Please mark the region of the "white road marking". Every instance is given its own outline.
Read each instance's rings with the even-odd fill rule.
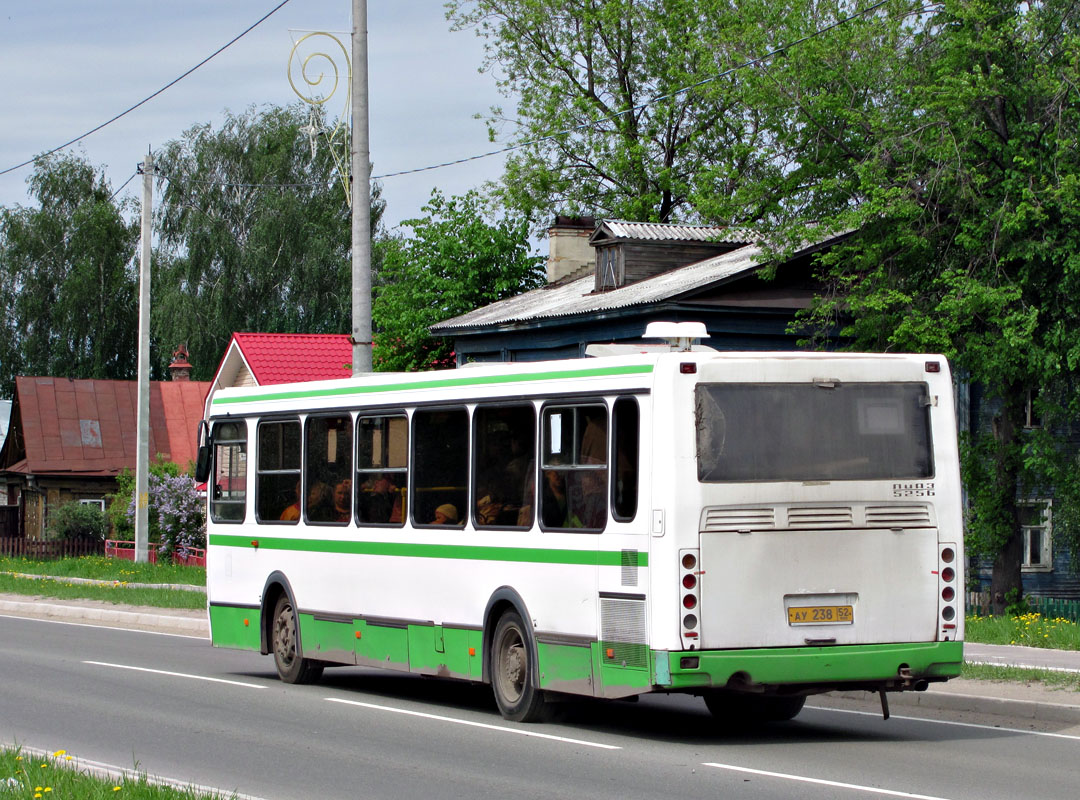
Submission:
[[[623,748],[618,746],[541,733],[534,731],[495,725],[439,715],[345,699],[327,697],[326,701],[407,715],[434,720],[487,729],[500,732],[545,739],[608,750],[618,750]]]
[[[202,681],[220,683],[248,688],[259,689],[268,688],[264,685],[256,684],[192,674],[182,673],[113,663],[85,660],[81,663],[126,670],[136,671]]]
[[[891,714],[889,719],[894,719],[971,728],[997,732],[1023,734],[1080,741],[1080,736],[1067,734],[1019,729],[972,723]],[[869,716],[881,718],[880,712],[870,712],[846,709],[810,706],[806,706],[807,709],[822,711]]]
[[[102,623],[98,624],[82,622],[74,622],[57,619],[9,614],[0,614],[0,618],[21,620],[73,626],[79,627],[102,628],[119,631],[194,639],[202,641],[209,641],[209,637],[202,635],[183,634],[110,625]]]
[[[940,797],[885,789],[874,787],[775,772],[754,769],[723,764],[707,762],[703,765],[720,769],[763,776],[850,790],[897,797],[908,798],[912,800],[948,800]]]
[[[1030,664],[1005,662],[999,661],[975,660],[965,659],[965,663],[969,664],[1011,668],[1038,671],[1044,671],[1076,674],[1080,673],[1080,669],[1048,666],[1035,666]]]

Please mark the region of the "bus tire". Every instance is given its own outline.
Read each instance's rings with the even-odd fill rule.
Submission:
[[[706,705],[715,718],[724,723],[749,722],[777,722],[790,720],[799,714],[805,703],[805,696],[760,696],[722,690],[715,690],[706,693],[704,697]]]
[[[271,629],[272,649],[276,668],[280,679],[284,682],[292,684],[304,684],[317,681],[323,672],[323,665],[319,663],[303,657],[297,614],[288,596],[284,594],[279,597],[275,606]]]
[[[547,706],[542,690],[538,689],[536,657],[530,646],[530,640],[521,617],[516,611],[507,611],[499,618],[492,640],[490,662],[491,682],[496,703],[501,715],[508,720],[522,722],[541,721],[546,715]]]

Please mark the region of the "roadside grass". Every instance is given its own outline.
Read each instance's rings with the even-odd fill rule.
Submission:
[[[18,573],[105,580],[125,581],[131,583],[149,583],[182,584],[205,586],[206,580],[205,568],[172,564],[157,565],[101,556],[90,556],[49,560],[38,560],[26,558],[0,556],[0,573]]]
[[[85,599],[98,600],[120,605],[131,605],[186,609],[204,609],[206,604],[205,592],[179,589],[143,588],[128,586],[121,582],[103,585],[72,583],[62,578],[45,578],[41,579],[17,577],[9,573],[0,573],[0,593],[14,594],[62,599]]]
[[[64,800],[75,798],[82,800],[101,800],[120,798],[132,800],[226,800],[236,794],[210,793],[189,788],[182,789],[151,783],[144,773],[135,777],[111,778],[98,776],[78,767],[78,761],[63,750],[43,756],[25,751],[20,747],[0,747],[0,798],[25,798],[31,800]]]
[[[966,679],[1011,682],[1038,683],[1054,688],[1080,692],[1080,673],[1071,673],[993,665],[964,663],[960,677]]]
[[[973,643],[1024,646],[1065,650],[1080,650],[1080,625],[1065,619],[1045,617],[1036,612],[1014,616],[1010,615],[981,617],[968,615],[965,626],[965,640]]]

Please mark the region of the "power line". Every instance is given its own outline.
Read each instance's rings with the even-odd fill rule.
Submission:
[[[39,159],[53,154],[83,139],[115,122],[161,94],[200,68],[228,48],[286,5],[291,0],[283,0],[279,4],[250,26],[227,43],[182,74],[152,94],[106,121],[65,143],[53,148],[46,152],[14,166],[0,170],[0,176],[34,163]]]

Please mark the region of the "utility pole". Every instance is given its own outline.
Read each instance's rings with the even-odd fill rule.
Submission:
[[[372,371],[371,273],[370,208],[370,171],[368,103],[367,0],[352,0],[352,84],[351,98],[352,108],[351,187],[352,319],[352,372],[353,376]]]
[[[152,203],[153,157],[148,151],[140,169],[143,176],[143,194],[142,198],[139,314],[137,436],[137,455],[135,501],[136,509],[135,532],[135,562],[149,562],[148,537],[148,481],[149,459],[149,356],[150,334],[150,275]]]

